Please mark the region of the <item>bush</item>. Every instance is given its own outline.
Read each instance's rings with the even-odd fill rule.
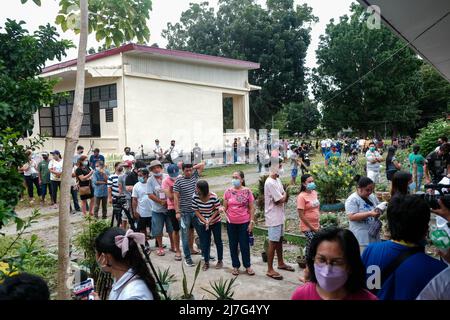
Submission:
[[[321,214],[320,219],[320,224],[321,228],[333,227],[337,227],[339,224],[338,218],[336,214],[328,213],[330,214]]]
[[[450,136],[450,125],[448,121],[441,119],[434,121],[430,123],[425,127],[420,130],[419,134],[416,139],[416,143],[421,147],[420,153],[425,157],[437,147],[437,141],[440,136]]]
[[[316,165],[311,168],[311,173],[317,186],[317,190],[319,194],[320,200],[322,203],[333,204],[338,202],[338,197],[345,197],[347,194],[353,183],[353,179],[354,169],[350,166],[341,162],[339,165],[332,166]]]

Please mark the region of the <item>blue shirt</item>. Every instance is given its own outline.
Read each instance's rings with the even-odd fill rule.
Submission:
[[[325,156],[325,160],[328,160],[328,164],[338,164],[341,156],[342,155],[338,152],[337,151],[334,153],[331,151],[329,151]]]
[[[109,174],[108,170],[105,169],[106,178],[105,176],[99,173],[101,172],[95,171],[92,177],[92,183],[94,190],[94,197],[99,197],[97,198],[104,197],[108,197],[108,184],[107,182]],[[104,181],[107,183],[103,184],[96,184],[97,181]]]
[[[438,274],[448,266],[444,263],[423,253],[416,253],[405,260],[389,277],[383,284],[377,295],[380,300],[414,300],[428,283]],[[371,265],[375,265],[379,266],[381,270],[385,269],[391,262],[403,252],[409,249],[408,247],[392,241],[384,241],[370,244],[362,254],[362,259],[366,269]]]
[[[91,167],[95,169],[96,162],[100,160],[101,162],[102,160],[103,164],[105,164],[105,160],[104,156],[100,154],[96,157],[95,156],[94,154],[90,156],[89,161]]]

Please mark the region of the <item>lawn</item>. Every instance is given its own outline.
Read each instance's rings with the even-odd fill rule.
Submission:
[[[220,167],[206,168],[205,169],[202,174],[202,177],[207,178],[222,176],[230,176],[236,171],[243,171],[251,169],[257,169],[257,165],[255,164],[232,164],[234,165],[229,165]]]

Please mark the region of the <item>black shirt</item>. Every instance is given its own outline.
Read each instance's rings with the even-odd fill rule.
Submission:
[[[307,151],[303,150],[302,149],[299,153],[299,155],[301,158],[304,164],[309,167],[310,165],[309,153]]]
[[[126,176],[125,181],[125,185],[128,186],[133,186],[139,181],[138,178],[138,174],[133,171]]]
[[[449,157],[447,154],[446,156],[442,155],[438,155],[438,152],[434,151],[433,150],[426,158],[427,162],[427,166],[433,183],[438,183],[447,173],[447,165],[449,162]]]
[[[89,180],[82,181],[80,178],[79,180],[79,176],[85,176],[89,174],[91,170],[91,168],[87,167],[78,167],[75,171],[75,173],[78,183],[80,187],[90,186],[91,181]]]

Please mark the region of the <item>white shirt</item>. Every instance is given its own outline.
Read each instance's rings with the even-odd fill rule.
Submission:
[[[419,300],[450,300],[450,265],[433,278],[425,287],[421,292],[416,299]]]
[[[135,157],[134,156],[130,154],[131,155],[125,155],[127,154],[123,155],[122,160],[123,161],[135,161]]]
[[[63,164],[63,160],[57,161],[53,159],[49,162],[49,164],[48,166],[49,170],[53,170],[59,173],[63,172],[62,171]],[[50,176],[50,180],[55,181],[61,181],[61,177],[58,177],[53,173],[51,171]]]
[[[37,165],[35,161],[36,160],[30,160],[27,164],[28,167],[26,171],[24,171],[24,176],[30,176],[34,174],[37,174],[37,169],[36,171]]]
[[[177,159],[179,157],[179,153],[177,149],[174,146],[173,149],[169,149],[168,155],[169,153],[170,155],[172,160]]]
[[[152,215],[152,205],[151,201],[148,196],[147,191],[147,185],[148,184],[139,182],[134,185],[132,193],[132,197],[137,199],[137,210],[140,216],[143,217],[151,217]]]
[[[161,146],[159,145],[155,145],[154,149],[152,150],[156,153],[161,153],[162,155],[163,151],[163,150]]]
[[[113,283],[111,291],[109,296],[109,300],[154,300],[153,296],[147,286],[145,282],[136,275],[134,275],[133,269],[130,268],[119,280]]]

